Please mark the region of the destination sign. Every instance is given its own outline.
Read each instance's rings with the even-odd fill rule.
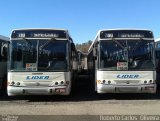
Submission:
[[[11,38],[66,38],[67,36],[66,31],[64,30],[16,30],[12,32]]]
[[[106,31],[101,31],[100,34],[100,38],[103,38],[101,39],[106,38],[153,38],[153,35],[151,31],[143,30],[108,30]]]

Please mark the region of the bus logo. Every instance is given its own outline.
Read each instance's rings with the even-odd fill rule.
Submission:
[[[45,79],[49,79],[49,76],[28,76],[27,75],[26,80],[30,80],[39,79],[40,80]]]
[[[118,73],[117,78],[130,79],[134,79],[139,78],[139,75],[133,74],[119,74]]]

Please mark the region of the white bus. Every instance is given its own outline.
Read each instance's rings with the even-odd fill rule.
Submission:
[[[62,29],[19,29],[17,30],[13,30],[11,35],[10,54],[10,60],[8,74],[8,86],[7,90],[9,96],[20,95],[69,95],[71,91],[71,87],[74,75],[77,70],[77,52],[74,44],[72,39],[69,34],[68,30]]]
[[[156,71],[157,73],[156,74],[157,78],[156,81],[157,79],[157,84],[160,84],[160,38],[159,38],[155,40],[155,45],[156,59]]]
[[[83,51],[77,50],[78,56],[78,68],[79,72],[81,72],[85,70],[87,70],[87,53],[85,53],[81,52]]]
[[[155,62],[154,39],[152,31],[148,30],[130,29],[112,29],[108,30],[100,30],[96,36],[95,40],[92,44],[89,49],[88,60],[88,66],[90,74],[91,79],[94,80],[95,90],[98,93],[156,93],[156,77]]]
[[[0,88],[1,92],[6,92],[7,82],[7,63],[8,53],[7,55],[8,50],[9,38],[4,36],[0,35]]]

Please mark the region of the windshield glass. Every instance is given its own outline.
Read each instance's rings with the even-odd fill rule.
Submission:
[[[54,71],[63,71],[67,70],[67,47],[67,41],[58,40],[60,41],[54,40],[39,40],[33,39],[35,40],[27,40],[23,39],[25,40],[12,40],[11,59],[11,65],[10,69],[13,71]]]
[[[152,40],[142,40],[138,39],[140,40],[108,40],[100,41],[100,69],[111,70],[151,70],[155,69],[154,61],[154,50],[153,52],[154,46],[154,41]]]

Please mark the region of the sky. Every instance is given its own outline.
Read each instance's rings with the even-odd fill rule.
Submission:
[[[0,8],[0,34],[5,36],[10,37],[11,32],[13,29],[28,28],[61,28],[68,29],[75,43],[83,43],[89,40],[94,40],[95,37],[98,30],[103,29],[129,28],[145,29],[149,29],[153,31],[155,39],[160,37],[160,0],[2,0],[0,3],[1,7]]]

